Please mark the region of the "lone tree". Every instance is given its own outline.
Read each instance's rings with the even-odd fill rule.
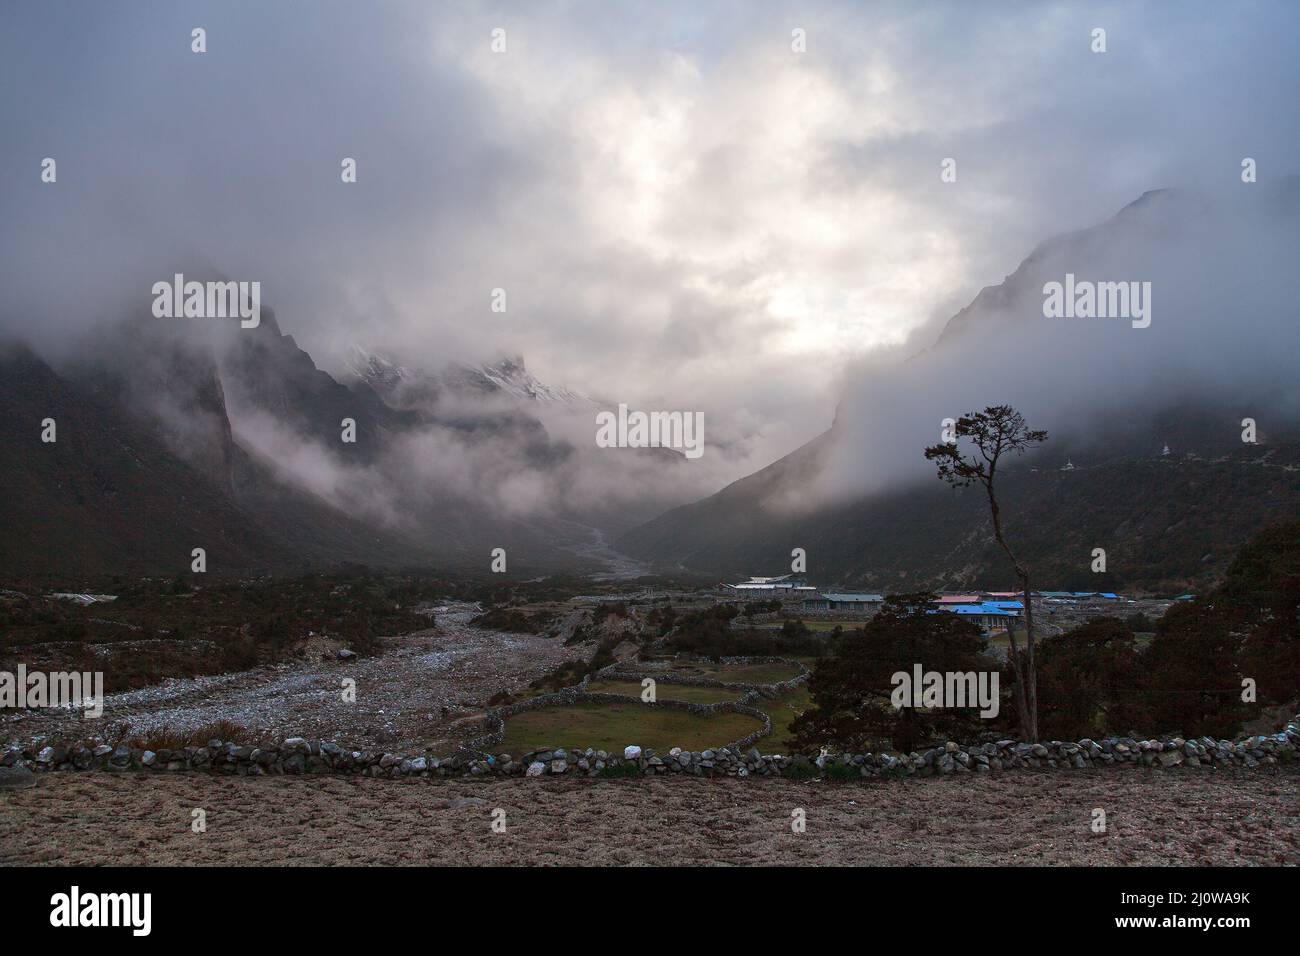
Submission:
[[[988,406],[981,412],[969,413],[956,421],[954,430],[955,440],[928,447],[924,451],[926,459],[937,462],[938,477],[954,487],[966,487],[977,483],[985,489],[990,508],[994,539],[1012,563],[1023,593],[1027,647],[1023,659],[1013,628],[1009,627],[1010,658],[1016,681],[1016,705],[1022,731],[1032,742],[1039,739],[1032,607],[1028,568],[1014,553],[1005,538],[995,486],[997,468],[1004,454],[1010,453],[1018,455],[1047,439],[1046,431],[1029,429],[1022,415],[1009,405]],[[964,455],[959,444],[964,438],[974,445],[974,453]]]

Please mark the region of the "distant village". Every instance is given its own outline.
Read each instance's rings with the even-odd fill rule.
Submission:
[[[883,606],[884,594],[822,590],[795,573],[771,577],[752,577],[739,584],[719,584],[720,593],[732,599],[751,600],[779,600],[787,610],[797,610],[804,616],[855,619],[873,616]],[[1024,616],[1023,594],[1018,591],[972,591],[961,592],[938,591],[933,606],[934,612],[956,614],[973,622],[986,632],[1005,631],[1010,627],[1018,629]],[[1087,617],[1128,614],[1141,610],[1158,610],[1173,602],[1128,598],[1112,592],[1052,591],[1031,591],[1036,618],[1041,613],[1052,617],[1059,611],[1070,617]],[[1191,600],[1194,595],[1184,594],[1173,600]]]

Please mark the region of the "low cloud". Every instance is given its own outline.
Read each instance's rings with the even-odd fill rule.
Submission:
[[[1243,283],[1238,301],[1208,275],[1179,271],[1209,261],[1193,249],[1144,267],[1156,277],[1156,324],[1139,344],[1117,328],[1053,330],[1039,322],[971,352],[904,362],[948,314],[1000,277],[1043,237],[1082,228],[1155,186],[1216,193],[1235,183],[1242,156],[1259,160],[1262,184],[1285,176],[1300,148],[1300,117],[1290,101],[1300,77],[1294,46],[1300,11],[1291,4],[1048,4],[668,3],[648,7],[571,4],[448,6],[411,2],[369,7],[323,0],[306,19],[271,5],[8,5],[0,15],[0,104],[7,130],[0,147],[0,330],[19,333],[51,356],[95,326],[140,312],[152,281],[208,270],[261,286],[286,328],[328,370],[341,374],[351,344],[386,349],[424,368],[522,353],[540,379],[638,408],[703,411],[712,447],[701,468],[676,474],[680,493],[703,494],[789,453],[840,415],[862,431],[829,474],[826,494],[902,476],[891,460],[935,430],[933,419],[996,399],[1012,399],[1051,423],[1144,383],[1191,373],[1218,382],[1256,351],[1271,369],[1281,351],[1238,342],[1207,320],[1203,335],[1229,352],[1191,349],[1170,332],[1174,313],[1207,304],[1228,315],[1271,282]],[[405,453],[415,463],[454,453],[475,463],[432,465],[438,481],[512,511],[593,495],[616,510],[629,500],[658,501],[658,471],[639,483],[637,465],[569,476],[559,487],[487,446],[460,448],[458,435],[427,434]],[[393,490],[304,453],[297,464],[326,471],[308,484],[338,496],[354,481],[381,503]],[[1231,232],[1235,246],[1202,252],[1234,261],[1253,240]],[[197,21],[208,29],[208,53],[192,54],[188,35]],[[1090,52],[1091,30],[1108,30],[1108,53]],[[58,183],[40,182],[40,161],[57,159]],[[340,182],[343,158],[357,159],[357,183]],[[509,292],[506,313],[489,310],[494,288]],[[956,159],[957,182],[940,182],[940,162]],[[507,52],[491,52],[491,30],[506,29]],[[806,30],[807,53],[791,51],[792,29]],[[553,426],[584,458],[582,435]],[[242,424],[253,445],[262,426]]]

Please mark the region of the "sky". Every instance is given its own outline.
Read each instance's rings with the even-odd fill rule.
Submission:
[[[1300,6],[1293,3],[635,3],[6,2],[0,11],[0,324],[53,353],[89,326],[138,307],[151,283],[187,269],[259,281],[282,326],[327,369],[340,370],[350,344],[387,351],[411,366],[521,354],[539,379],[639,409],[697,410],[745,448],[729,462],[737,476],[772,461],[827,428],[846,389],[861,389],[863,370],[889,366],[932,343],[944,320],[1011,271],[1044,238],[1096,224],[1154,187],[1221,189],[1238,181],[1242,157],[1256,158],[1261,178],[1299,172]],[[40,182],[43,158],[57,160],[57,182]],[[357,183],[340,181],[344,157],[357,160]],[[207,52],[191,52],[193,28],[206,29]],[[956,182],[940,180],[944,159],[956,159]],[[1092,52],[1094,28],[1106,30],[1106,53]],[[496,288],[506,290],[506,312],[490,310]],[[493,30],[504,30],[505,50],[493,51]]]

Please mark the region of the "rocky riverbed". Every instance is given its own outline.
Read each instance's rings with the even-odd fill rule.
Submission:
[[[359,748],[418,750],[441,732],[453,733],[456,720],[481,709],[494,692],[517,689],[571,657],[581,656],[581,649],[565,648],[561,641],[538,635],[507,633],[468,626],[479,608],[466,604],[449,604],[436,609],[436,627],[386,639],[382,656],[344,660],[304,660],[229,674],[170,680],[157,685],[106,697],[103,717],[88,721],[79,714],[55,710],[6,711],[0,719],[0,741],[28,743],[44,738],[72,740],[119,735],[124,724],[127,733],[139,735],[159,731],[187,732],[225,720],[271,740],[298,734]],[[344,699],[343,680],[355,680],[355,703]]]

